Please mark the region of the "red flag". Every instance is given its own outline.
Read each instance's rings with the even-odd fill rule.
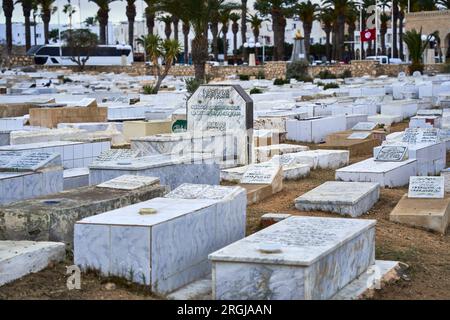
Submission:
[[[374,28],[372,29],[368,29],[361,32],[360,33],[361,41],[363,42],[374,41],[376,38],[376,29]]]

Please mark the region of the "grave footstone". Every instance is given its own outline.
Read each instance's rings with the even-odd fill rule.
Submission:
[[[248,203],[250,204],[258,202],[282,190],[283,188],[283,171],[279,163],[273,162],[265,162],[263,163],[255,164],[248,166],[248,168],[241,179],[241,186],[247,190],[247,195]]]
[[[118,177],[98,185],[96,187],[103,188],[115,189],[124,190],[133,190],[141,188],[145,186],[159,184],[159,178],[154,177],[130,175],[123,175]]]
[[[368,139],[372,133],[371,132],[367,132],[362,131],[358,132],[355,132],[348,136],[347,139],[354,140],[361,140]]]
[[[377,123],[371,122],[358,122],[352,129],[352,131],[369,131],[373,130],[377,127]]]

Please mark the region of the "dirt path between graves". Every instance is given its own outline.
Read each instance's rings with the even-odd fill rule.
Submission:
[[[389,221],[389,214],[407,189],[382,189],[380,200],[369,213],[361,218],[377,220],[376,258],[384,260],[395,260],[403,262],[410,266],[402,279],[376,293],[374,299],[450,299],[450,235],[445,236],[397,224]],[[159,298],[149,294],[145,287],[133,285],[125,280],[103,278],[94,273],[82,274],[82,289],[70,291],[66,289],[66,282],[65,267],[72,264],[70,256],[66,262],[52,266],[38,273],[30,275],[9,284],[0,287],[0,299],[155,299]],[[315,170],[307,179],[285,182],[283,191],[267,199],[260,203],[249,206],[247,213],[247,233],[252,234],[260,229],[260,217],[266,213],[273,212],[312,216],[339,217],[338,215],[320,212],[301,212],[295,209],[294,204],[295,198],[327,181],[334,180],[334,170]],[[362,160],[361,158],[350,161],[354,162]]]

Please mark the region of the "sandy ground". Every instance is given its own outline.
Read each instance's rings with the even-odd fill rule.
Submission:
[[[438,234],[397,224],[389,221],[389,214],[403,194],[407,192],[406,188],[398,189],[382,189],[380,200],[369,213],[361,218],[377,220],[376,258],[384,260],[394,260],[406,263],[409,267],[402,279],[376,293],[375,299],[450,299],[450,235],[443,236]],[[71,253],[68,253],[67,261],[50,267],[38,273],[30,275],[9,284],[0,287],[0,299],[155,299],[159,298],[149,294],[145,287],[134,285],[122,279],[109,279],[101,277],[94,273],[82,274],[82,290],[69,291],[66,287],[65,267],[72,264]],[[264,213],[274,212],[313,216],[338,217],[338,215],[320,212],[300,212],[294,208],[294,199],[326,181],[334,180],[334,170],[318,170],[311,172],[310,177],[301,180],[286,182],[283,191],[259,203],[248,207],[247,216],[247,234],[260,230],[260,218]],[[355,162],[361,159],[351,159]]]

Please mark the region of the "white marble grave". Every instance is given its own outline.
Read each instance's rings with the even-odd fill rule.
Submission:
[[[110,274],[127,278],[138,283],[149,285],[153,293],[166,294],[187,284],[200,279],[210,273],[211,266],[207,258],[210,253],[244,237],[246,216],[246,191],[238,187],[203,186],[183,185],[164,198],[157,198],[81,220],[75,226],[74,260],[76,264],[85,269],[90,268],[98,269],[104,274]],[[151,214],[140,214],[140,209],[151,209],[155,212]]]
[[[440,199],[444,198],[445,190],[444,181],[444,177],[433,177],[415,176],[411,176],[410,179],[408,194],[408,198],[431,198],[431,199],[435,198]]]
[[[375,220],[340,219],[309,217],[290,217],[267,228],[211,254],[209,258],[213,264],[212,270],[213,298],[220,300],[302,300],[329,299],[349,283],[368,269],[375,261]]]

